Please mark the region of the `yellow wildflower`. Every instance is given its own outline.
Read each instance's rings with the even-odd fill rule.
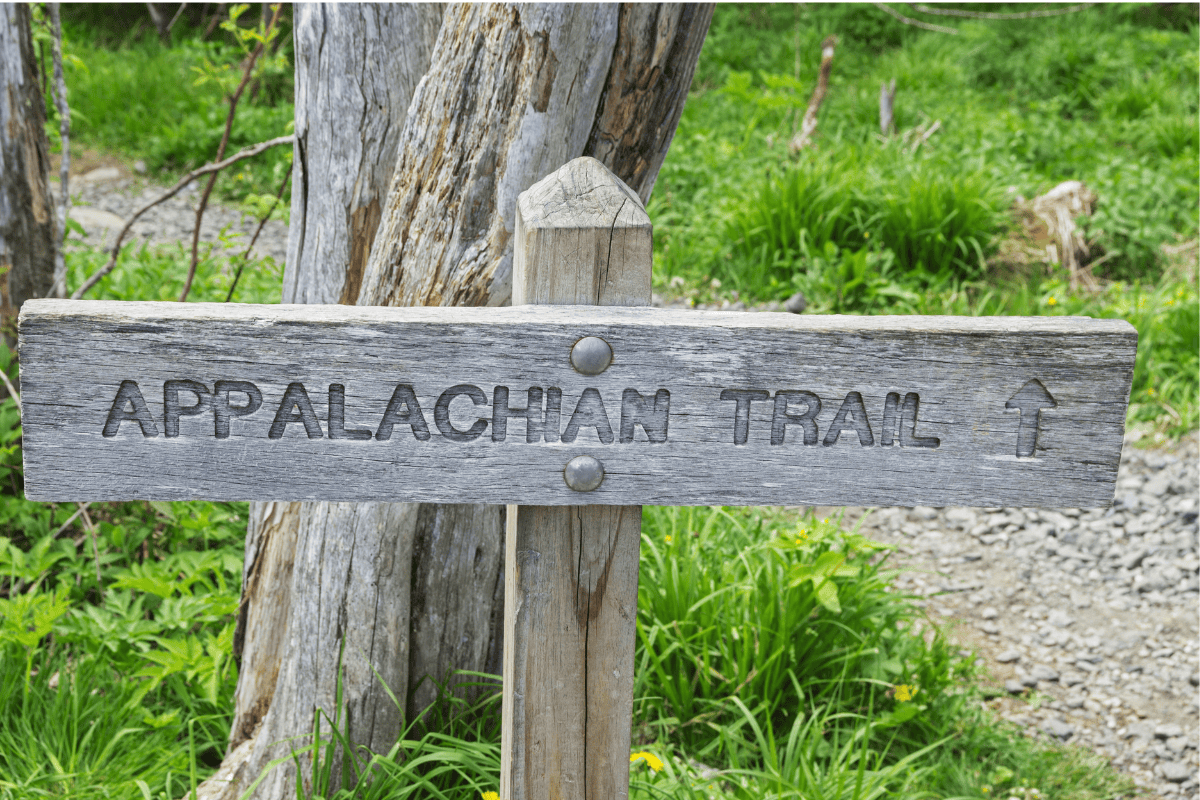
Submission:
[[[901,684],[894,687],[895,690],[894,695],[897,700],[901,702],[906,702],[914,698],[919,689],[915,686]]]
[[[664,538],[667,544],[671,544],[673,541],[673,536],[667,534]]]
[[[488,792],[483,792],[481,796],[482,800],[499,800],[499,796],[498,792],[490,791],[486,791]]]
[[[1057,299],[1053,296],[1047,297],[1047,305],[1052,306],[1057,305]]]
[[[870,231],[867,231],[863,233],[864,238],[870,238]]]
[[[1153,387],[1149,387],[1146,389],[1146,393],[1151,396],[1153,396],[1157,393]]]
[[[656,756],[648,752],[636,752],[631,754],[630,759],[631,764],[635,763],[639,760],[643,761],[655,772],[660,771],[663,767],[663,762]]]

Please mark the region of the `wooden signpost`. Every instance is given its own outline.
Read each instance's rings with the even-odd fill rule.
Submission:
[[[574,160],[518,199],[512,309],[415,308],[27,301],[20,318],[26,496],[36,500],[223,499],[520,503],[508,513],[501,796],[507,800],[622,797],[627,795],[641,504],[729,504],[1103,506],[1112,501],[1136,350],[1136,332],[1126,321],[1065,318],[849,317],[650,310],[651,225],[636,195],[595,160]]]

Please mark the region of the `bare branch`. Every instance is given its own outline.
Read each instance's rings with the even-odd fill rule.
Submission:
[[[260,41],[247,59],[241,80],[235,91],[228,99],[230,106],[216,156],[218,160],[223,157],[231,135],[232,126],[239,100],[251,78],[256,61],[263,53],[266,40],[269,40],[280,15],[282,4],[277,2],[274,6],[274,12],[265,30],[264,40]],[[202,220],[212,191],[215,185],[216,177],[215,172],[205,185],[196,211],[191,250],[191,261],[179,302],[185,302],[191,288],[199,261],[198,249]]]
[[[927,30],[956,35],[960,32],[956,29],[932,24],[909,18],[904,16],[897,11],[882,3],[875,2],[871,4],[903,23]]]
[[[178,9],[166,27],[166,31],[168,35],[175,24],[182,14],[188,4],[184,2],[180,4]]]
[[[0,379],[3,379],[3,382],[19,413],[22,411],[22,406],[20,396],[17,390],[7,375],[5,370],[0,369]]]
[[[912,9],[918,12],[932,15],[949,16],[963,18],[997,20],[1014,20],[1058,16],[1081,11],[1096,5],[1096,3],[1084,3],[1064,8],[1042,9],[1026,12],[1011,13],[993,12],[979,12],[929,6],[922,4],[908,4]]]
[[[225,302],[230,302],[241,276],[250,253],[259,235],[280,201],[292,174],[294,168],[290,165],[283,181],[280,186],[273,203],[261,220],[249,244],[243,253]]]
[[[802,122],[801,129],[792,139],[789,143],[789,151],[795,153],[807,146],[816,128],[818,111],[827,93],[833,58],[837,41],[836,36],[829,36],[822,42],[822,55],[817,84]]]
[[[112,248],[109,262],[89,276],[82,286],[71,295],[71,299],[79,299],[115,267],[123,240],[135,221],[143,214],[159,204],[171,198],[198,177],[221,170],[240,161],[257,155],[274,146],[294,143],[295,135],[287,135],[253,145],[222,161],[206,165],[190,172],[182,178],[170,189],[162,195],[139,209],[133,214],[119,233]]]

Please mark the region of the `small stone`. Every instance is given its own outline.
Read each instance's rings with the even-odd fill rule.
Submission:
[[[1084,704],[1085,698],[1081,695],[1070,695],[1065,702],[1068,709],[1076,709],[1081,708]]]
[[[1005,690],[1011,694],[1022,694],[1026,689],[1025,685],[1020,680],[1010,679],[1005,682],[1004,686]]]
[[[144,160],[139,159],[134,162],[133,167],[134,171],[140,174],[145,174],[148,170],[146,163]]]
[[[1173,783],[1181,783],[1190,779],[1193,775],[1192,767],[1188,764],[1183,762],[1166,762],[1161,764],[1159,768],[1160,772],[1165,779]]]
[[[802,292],[796,291],[784,304],[785,311],[795,314],[800,314],[804,312],[807,306],[807,300]]]
[[[980,617],[984,620],[994,620],[1000,615],[997,609],[989,606],[983,609],[980,613]]]
[[[1035,664],[1030,671],[1030,674],[1035,680],[1058,681],[1060,677],[1059,673],[1050,667],[1042,664]]]
[[[1031,675],[1023,675],[1020,679],[1020,683],[1025,686],[1032,688],[1036,687],[1038,683],[1038,679]]]
[[[1183,736],[1169,738],[1166,742],[1166,746],[1168,750],[1176,754],[1184,752],[1187,746],[1187,741]]]
[[[1161,497],[1167,493],[1172,483],[1172,476],[1169,471],[1165,470],[1152,477],[1144,486],[1144,491],[1149,494],[1155,497]]]
[[[101,167],[92,170],[81,176],[81,180],[88,183],[96,183],[112,181],[120,178],[120,171],[114,167]]]
[[[1061,740],[1065,740],[1071,737],[1075,733],[1075,729],[1073,725],[1057,719],[1052,718],[1047,720],[1041,725],[1041,730],[1050,735]]]
[[[1075,672],[1065,672],[1060,678],[1060,683],[1065,686],[1070,687],[1082,684],[1084,680],[1083,676]]]
[[[979,629],[984,633],[990,635],[995,635],[1001,632],[1001,627],[993,622],[984,622],[979,625]]]
[[[1047,622],[1055,627],[1064,628],[1073,624],[1074,620],[1071,616],[1061,609],[1055,609],[1048,614]]]
[[[1166,739],[1183,736],[1183,731],[1181,725],[1174,723],[1166,723],[1158,725],[1154,728],[1154,736],[1159,739]]]
[[[1019,661],[1021,657],[1021,653],[1014,649],[1008,649],[1003,651],[996,656],[996,660],[1002,663],[1011,663]]]

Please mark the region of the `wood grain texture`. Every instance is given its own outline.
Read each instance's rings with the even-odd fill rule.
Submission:
[[[517,195],[584,149],[608,70],[616,37],[618,9],[616,5],[510,4],[461,4],[447,9],[429,75],[416,90],[401,140],[395,178],[381,222],[380,244],[372,252],[358,301],[365,305],[501,305],[510,300],[513,228]]]
[[[807,504],[1105,506],[1112,498],[1136,345],[1136,332],[1126,321],[1065,318],[845,317],[554,306],[497,309],[417,309],[36,301],[27,303],[20,320],[27,494],[39,500],[246,498],[578,503],[561,476],[567,459],[588,453],[604,462],[608,477],[587,499],[592,504]],[[214,414],[181,417],[179,437],[145,436],[128,420],[112,438],[101,435],[122,381],[137,381],[157,428],[163,428],[164,380],[248,380],[261,390],[263,409],[231,420],[229,439],[216,439]],[[561,388],[561,434],[588,388],[600,395],[613,438],[605,444],[596,426],[579,427],[575,441],[526,442],[524,420],[511,418],[504,442],[492,441],[494,387],[510,387],[510,407],[524,406],[527,387]],[[774,402],[750,401],[745,445],[734,445],[736,401],[719,399],[723,390],[806,391],[817,394],[822,408],[813,418],[822,444],[804,445],[804,424],[790,421],[781,444],[771,445]],[[618,441],[625,388],[651,399],[658,388],[670,391],[668,440],[654,444],[639,425],[628,443]],[[938,437],[938,447],[882,446],[888,394],[920,395],[915,436]],[[1005,406],[1031,379],[1040,381],[1057,405],[1041,411],[1035,458],[1016,457],[1022,412]],[[307,386],[322,438],[309,438],[300,422],[289,423],[281,439],[267,438],[277,409],[290,382]],[[400,384],[412,385],[429,437],[421,442],[409,424],[397,424],[386,441],[377,438],[386,406]],[[592,379],[571,370],[569,350],[583,336],[602,336],[615,351],[612,367]],[[463,383],[481,388],[482,406],[458,396],[446,419],[463,432],[481,419],[486,435],[455,442],[437,427],[435,405],[445,391]],[[824,440],[851,392],[860,394],[875,443],[865,447],[847,430],[826,447]],[[370,440],[328,439],[327,386],[345,385],[345,426],[375,431]],[[803,404],[790,401],[786,414],[803,415]],[[893,438],[904,409],[893,412]]]
[[[294,176],[288,253],[283,283],[284,303],[355,303],[393,173],[406,112],[417,85],[429,67],[442,13],[438,4],[313,4],[297,5],[294,30],[296,57]]]
[[[0,7],[0,79],[4,90],[0,105],[0,316],[9,326],[25,299],[49,295],[54,275],[54,211],[50,194],[48,144],[45,131],[45,103],[37,81],[36,64],[31,35],[31,14],[29,4],[4,2]]]
[[[505,643],[501,784],[500,794],[512,800],[548,800],[552,798],[619,798],[628,796],[641,513],[641,505],[531,506],[509,506],[506,542]],[[538,305],[578,304],[645,306],[651,301],[652,227],[638,196],[596,159],[584,157],[573,160],[522,194],[518,200],[513,298],[532,313]]]
[[[340,677],[346,697],[354,697],[354,716],[345,727],[355,746],[389,748],[403,729],[403,720],[376,675],[389,676],[388,688],[402,699],[425,674],[427,663],[439,668],[437,646],[427,634],[416,649],[410,631],[426,617],[438,618],[437,598],[413,598],[408,576],[425,540],[417,520],[432,516],[443,529],[459,507],[446,507],[443,514],[424,515],[419,505],[251,502],[242,597],[234,651],[240,658],[230,749],[218,773],[199,787],[200,800],[237,800],[272,760],[289,755],[289,739],[311,732],[314,712],[333,695]],[[295,8],[296,79],[294,177],[283,301],[291,303],[355,303],[395,167],[397,147],[412,95],[430,63],[443,9],[437,4],[303,4]],[[322,595],[310,573],[295,571],[297,532],[305,531],[307,549],[337,551],[343,542],[361,540],[366,524],[377,552],[396,556],[331,561],[322,581],[354,585],[358,590],[341,596],[355,607],[335,608],[336,596]],[[283,769],[251,793],[252,798],[294,796],[296,775],[311,774],[309,753],[301,752],[299,770]],[[379,608],[382,648],[363,648],[362,609]],[[462,627],[488,612],[475,609],[441,626],[461,650]],[[306,670],[285,669],[296,661],[311,664],[313,643],[321,642],[320,664]],[[501,515],[496,511],[491,527],[493,551],[501,550]],[[328,618],[343,616],[348,620],[341,634],[322,629]],[[332,781],[339,784],[343,761],[339,753],[331,759]],[[344,642],[355,647],[344,655],[345,670],[339,675],[335,662]],[[321,603],[321,614],[292,614],[293,603],[309,610]],[[467,668],[484,669],[486,661],[462,661]]]

